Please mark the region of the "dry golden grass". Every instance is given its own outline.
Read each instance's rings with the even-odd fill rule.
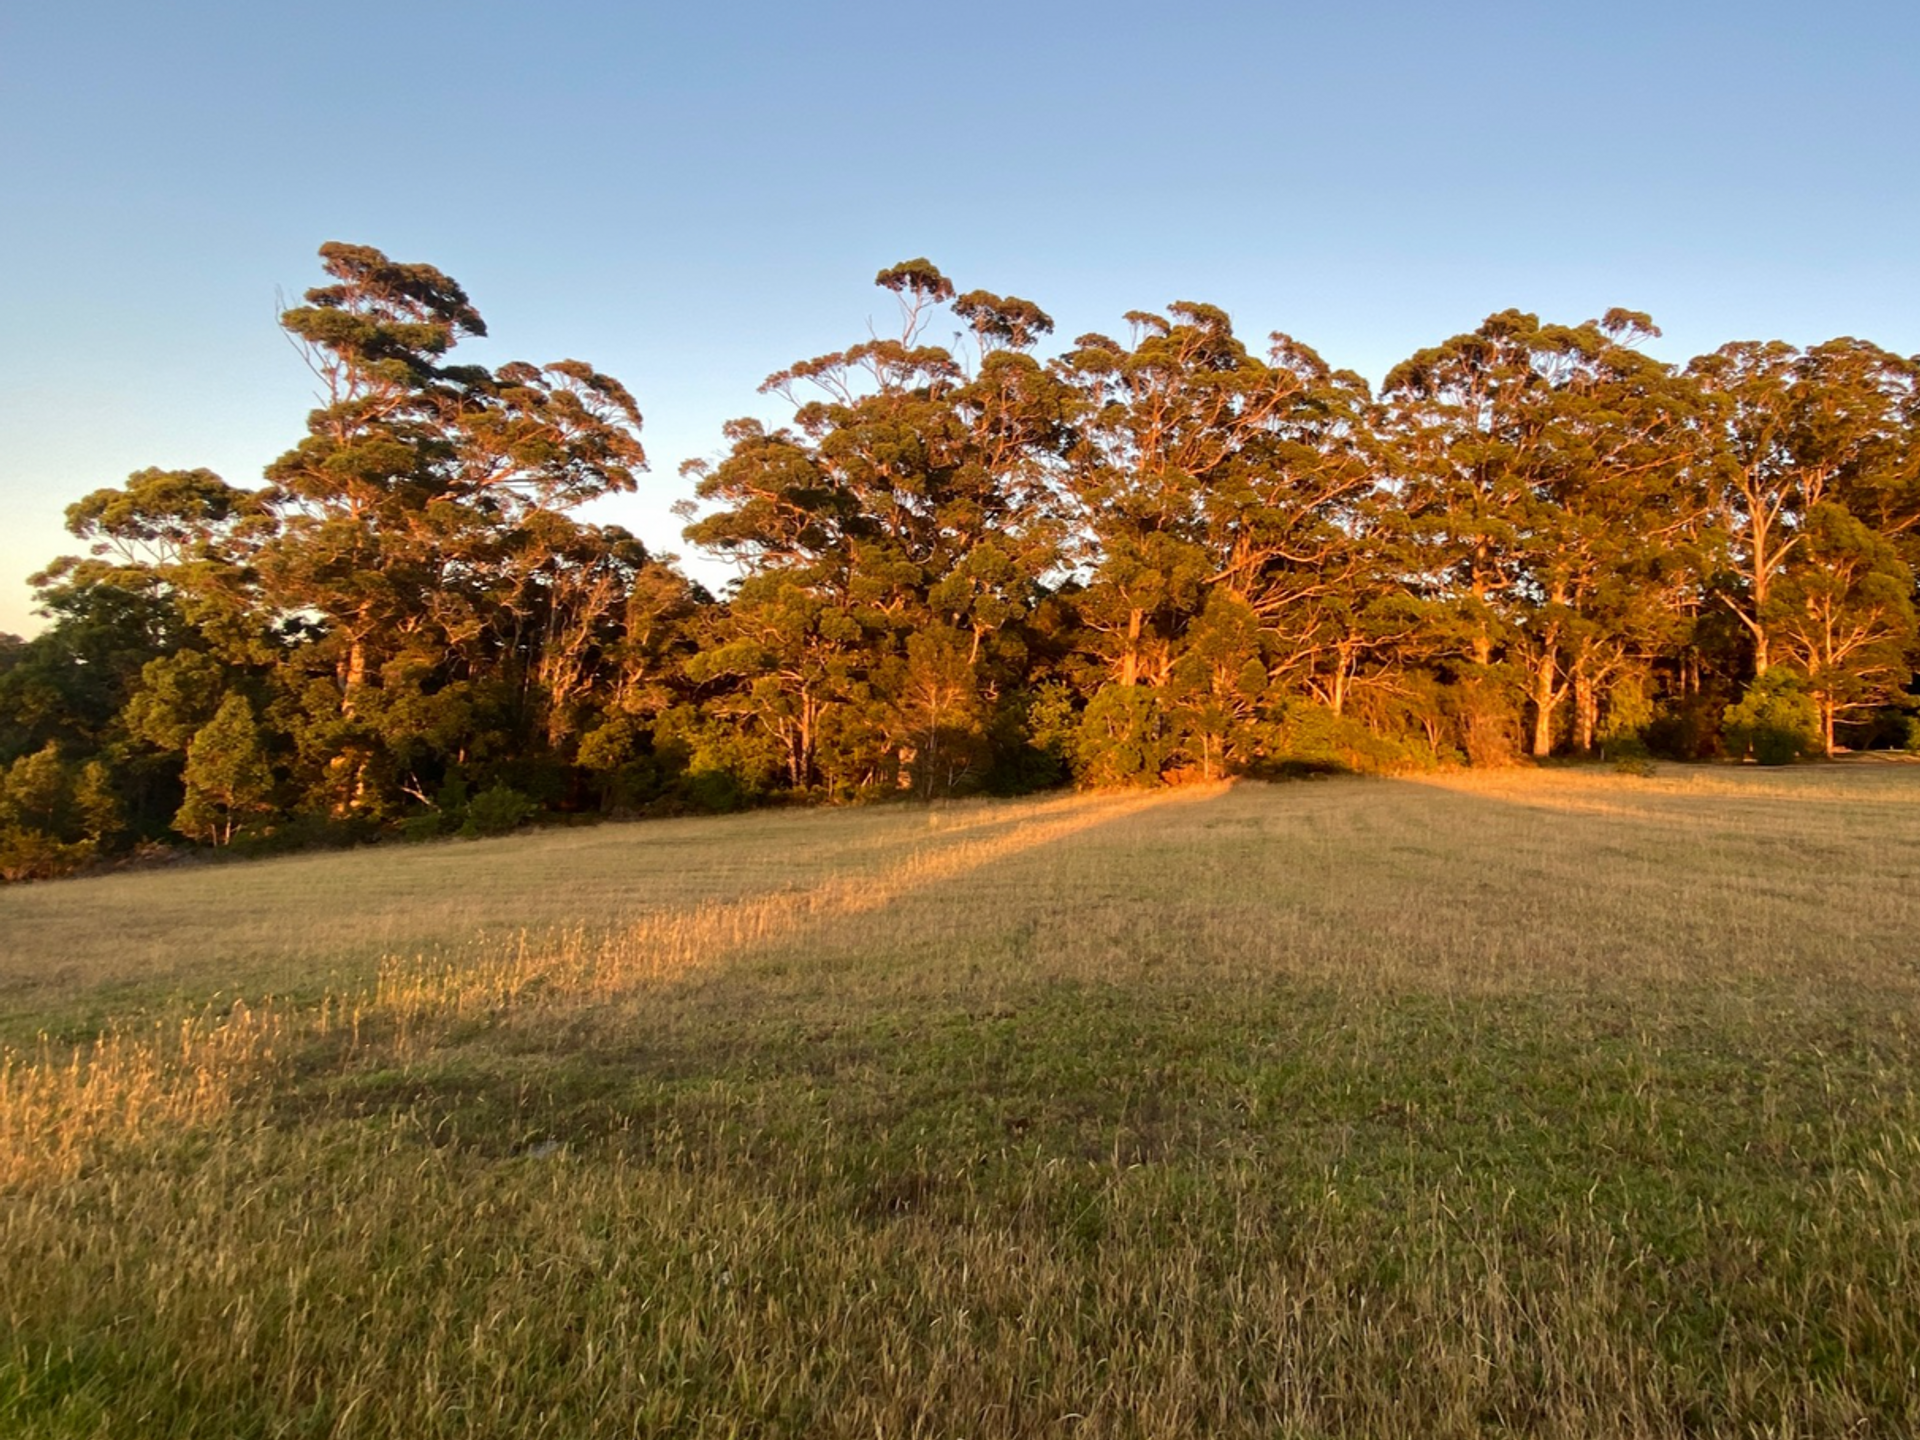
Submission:
[[[1647,780],[1588,770],[1217,788],[1151,795],[674,822],[0,891],[14,1032],[49,1029],[0,1065],[0,1433],[30,1435],[1624,1435],[1907,1435],[1920,1428],[1920,904],[1909,859],[1920,839],[1920,769],[1820,767],[1780,774],[1678,768]],[[163,918],[220,902],[228,912],[168,931]]]
[[[1013,805],[982,802],[858,812],[793,810],[732,817],[552,830],[504,839],[285,857],[248,863],[202,863],[0,890],[0,1002],[16,1016],[61,1015],[75,1001],[79,1020],[198,1000],[211,993],[298,992],[310,995],[363,981],[391,957],[473,955],[518,944],[521,938],[584,928],[602,936],[647,916],[834,881],[929,839],[1006,828],[1081,802],[1057,801]]]
[[[651,911],[617,930],[600,925],[521,933],[508,945],[483,935],[455,957],[384,957],[370,985],[328,992],[296,1012],[270,996],[143,1027],[121,1020],[96,1039],[58,1047],[43,1033],[30,1059],[0,1047],[0,1184],[75,1173],[95,1142],[123,1143],[162,1127],[180,1127],[227,1113],[238,1088],[267,1076],[289,1038],[325,1042],[338,1035],[353,1056],[375,1035],[382,1056],[413,1059],[448,1023],[610,997],[637,984],[679,978],[782,942],[820,919],[870,914],[920,889],[1170,799],[1149,794],[1010,808],[955,807],[912,815],[912,822],[841,837],[844,854],[867,857],[868,870],[832,874],[812,885]],[[728,886],[743,874],[736,851],[722,851],[712,873],[680,876],[689,893]],[[899,848],[905,854],[876,866],[874,858]]]

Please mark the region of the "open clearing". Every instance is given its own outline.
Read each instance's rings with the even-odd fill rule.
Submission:
[[[1671,766],[1652,779],[1581,769],[683,820],[112,876],[0,892],[0,1434],[30,1436],[1473,1436],[1915,1435],[1920,1422],[1920,767],[1839,765],[1770,772]]]

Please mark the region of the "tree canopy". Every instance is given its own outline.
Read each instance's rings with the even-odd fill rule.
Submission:
[[[880,270],[900,323],[779,370],[761,388],[789,408],[787,422],[732,421],[715,461],[689,464],[686,540],[733,565],[738,578],[715,597],[625,529],[582,519],[581,506],[643,483],[642,412],[622,384],[584,361],[463,365],[456,350],[488,329],[463,287],[436,268],[333,242],[319,251],[325,279],[280,318],[322,391],[304,433],[248,487],[202,470],[144,470],[75,501],[66,520],[83,549],[35,576],[48,629],[30,641],[0,636],[0,876],[44,875],[155,840],[258,846],[494,829],[529,814],[725,808],[769,797],[935,796],[1337,768],[1387,770],[1585,754],[1779,757],[1912,740],[1920,546],[1920,365],[1862,340],[1736,342],[1676,367],[1647,355],[1653,320],[1624,309],[1569,323],[1509,310],[1408,357],[1374,390],[1283,332],[1251,346],[1217,306],[1181,300],[1044,353],[1054,322],[1034,301],[959,286],[923,257]]]

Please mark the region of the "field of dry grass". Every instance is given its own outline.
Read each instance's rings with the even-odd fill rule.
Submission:
[[[1822,766],[1775,773],[1674,766],[1651,778],[1558,770],[680,821],[146,873],[0,891],[0,1433],[40,1436],[1113,1435],[1913,1435],[1920,1416],[1920,767]]]

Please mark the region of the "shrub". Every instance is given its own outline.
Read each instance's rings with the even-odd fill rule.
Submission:
[[[504,784],[496,784],[474,796],[467,806],[465,821],[459,832],[463,837],[472,838],[505,834],[520,826],[537,812],[538,806],[527,795]]]
[[[993,762],[981,786],[989,794],[1007,796],[1047,789],[1063,784],[1070,776],[1069,756],[1078,719],[1071,689],[1060,682],[1047,682],[1031,690],[1013,691],[993,711],[988,725]]]
[[[1268,737],[1269,761],[1262,769],[1278,775],[1334,773],[1395,774],[1432,768],[1436,760],[1431,751],[1418,739],[1379,735],[1350,715],[1336,715],[1319,701],[1295,699],[1286,704]]]
[[[234,834],[230,847],[236,854],[251,857],[292,854],[308,851],[345,849],[375,841],[380,833],[379,823],[370,816],[332,816],[321,814],[303,813],[242,828]]]
[[[448,833],[450,822],[446,812],[438,810],[422,810],[408,815],[401,820],[398,827],[401,838],[409,842],[418,842],[433,839]]]
[[[683,705],[664,712],[654,724],[652,743],[659,785],[670,800],[683,802],[701,810],[719,813],[757,802],[773,785],[782,765],[777,749],[759,728],[732,718],[703,715],[695,706]]]
[[[1445,690],[1445,702],[1460,748],[1473,768],[1496,768],[1515,763],[1522,750],[1522,737],[1519,711],[1515,704],[1511,677],[1495,668],[1474,674]]]
[[[1722,718],[1726,707],[1721,701],[1725,698],[1706,695],[1692,695],[1660,707],[1643,733],[1643,740],[1654,756],[1683,761],[1707,759],[1719,752],[1721,741]]]
[[[1174,748],[1154,690],[1144,686],[1106,685],[1090,700],[1074,732],[1071,749],[1074,772],[1081,784],[1096,787],[1157,785]]]
[[[1653,756],[1639,740],[1628,743],[1616,741],[1606,749],[1613,758],[1613,774],[1620,776],[1639,776],[1644,781],[1658,773],[1660,768],[1653,763]]]
[[[675,784],[674,793],[687,807],[704,813],[715,814],[731,813],[746,807],[752,798],[738,776],[730,770],[719,768],[689,770],[681,775]]]
[[[44,830],[27,826],[7,825],[0,828],[0,881],[11,882],[50,878],[76,870],[94,857],[96,847],[88,840],[64,844],[55,836]]]
[[[1762,765],[1779,766],[1824,749],[1818,707],[1797,674],[1777,666],[1756,679],[1739,702],[1725,709],[1722,730],[1729,752],[1741,756],[1749,753]]]

